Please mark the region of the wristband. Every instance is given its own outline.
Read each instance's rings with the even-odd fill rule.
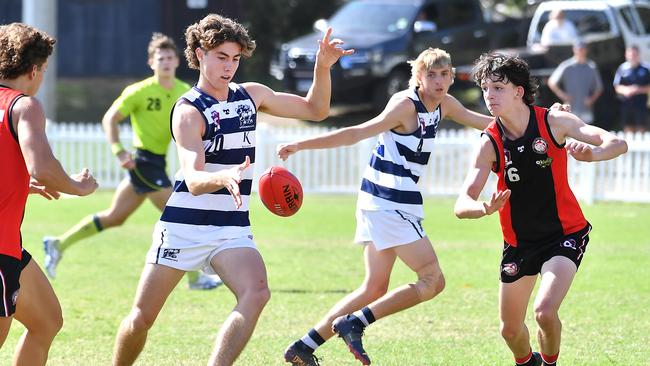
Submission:
[[[115,155],[117,156],[120,152],[125,151],[124,147],[123,146],[120,142],[116,142],[111,144],[111,152]]]

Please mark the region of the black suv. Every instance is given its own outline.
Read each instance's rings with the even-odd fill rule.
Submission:
[[[407,61],[414,58],[423,50],[429,47],[439,47],[451,53],[453,64],[460,65],[470,63],[482,53],[493,48],[514,46],[524,41],[517,31],[522,28],[519,20],[509,19],[497,23],[487,22],[479,0],[352,0],[339,9],[329,20],[319,20],[314,23],[315,32],[283,44],[271,64],[270,72],[276,79],[282,80],[285,90],[305,94],[311,86],[318,38],[322,38],[323,31],[330,25],[334,31],[334,36],[345,40],[344,48],[353,48],[357,51],[353,55],[342,57],[332,70],[332,94],[334,102],[370,102],[377,108],[382,108],[392,94],[407,87],[410,71]]]

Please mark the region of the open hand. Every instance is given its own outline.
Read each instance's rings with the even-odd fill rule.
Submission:
[[[511,195],[511,190],[504,190],[506,191],[497,192],[493,193],[490,202],[483,202],[484,212],[486,216],[491,214],[497,211],[502,208],[505,203]]]
[[[329,27],[326,32],[322,40],[318,40],[319,48],[317,53],[317,57],[316,64],[321,66],[330,67],[337,62],[339,58],[345,55],[350,55],[354,53],[354,49],[345,50],[339,46],[343,44],[344,42],[338,38],[331,40],[330,39],[332,33],[332,29],[333,28]]]
[[[242,177],[242,172],[250,166],[250,157],[246,155],[245,161],[237,166],[230,168],[226,170],[222,171],[221,177],[223,186],[227,189],[233,198],[236,208],[239,209],[242,205],[242,200],[239,185],[241,181]]]
[[[571,105],[569,104],[561,104],[557,102],[556,102],[549,108],[553,110],[568,112],[571,112]]]
[[[582,142],[576,141],[574,140],[567,143],[565,147],[568,153],[577,160],[580,161],[590,162],[593,161],[593,148],[589,145]]]
[[[58,191],[50,189],[41,183],[37,180],[31,176],[29,184],[29,194],[38,194],[44,197],[49,200],[56,199],[60,199],[60,194]]]

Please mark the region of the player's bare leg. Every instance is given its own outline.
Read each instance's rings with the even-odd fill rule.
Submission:
[[[560,307],[571,285],[577,270],[575,265],[570,259],[560,256],[556,256],[543,264],[541,271],[541,282],[535,299],[534,306],[535,317],[539,327],[537,335],[541,354],[547,359],[550,357],[554,359],[559,353],[560,347],[562,325],[558,313]]]
[[[232,312],[224,322],[217,335],[214,348],[208,364],[222,366],[232,365],[244,348],[251,336],[260,314],[270,298],[270,292],[268,287],[266,269],[262,258],[257,250],[250,248],[234,248],[225,250],[214,256],[211,262],[212,266],[236,297],[237,303]]]
[[[24,365],[46,365],[48,354],[52,341],[63,325],[63,319],[60,304],[50,284],[45,275],[33,259],[31,260],[23,270],[20,277],[20,291],[17,302],[14,318],[25,326],[26,330],[17,344],[13,362],[13,366]]]
[[[97,213],[97,215],[104,230],[105,229],[122,225],[126,220],[144,201],[146,196],[137,193],[128,178],[121,181],[115,193],[110,207],[106,210]]]
[[[171,195],[172,191],[171,187],[167,187],[153,192],[148,193],[147,195],[150,201],[161,211],[164,209],[165,205],[169,199]]]
[[[412,243],[391,248],[385,250],[394,252],[403,262],[417,274],[418,278],[416,282],[398,287],[361,309],[351,314],[340,317],[333,322],[332,329],[341,337],[355,357],[365,365],[369,365],[371,362],[363,347],[362,340],[364,328],[376,320],[392,314],[433,298],[444,289],[444,277],[440,268],[436,254],[428,238],[424,237]]]
[[[398,246],[388,250],[394,251],[399,258],[411,269],[417,274],[418,280],[414,283],[401,286],[393,290],[369,305],[368,305],[376,320],[394,313],[404,310],[420,303],[431,299],[437,295],[444,289],[445,281],[435,252],[428,238],[425,237],[410,244]]]
[[[13,318],[14,317],[0,317],[0,349],[1,349],[5,341],[9,331]]]
[[[373,244],[365,245],[364,253],[365,269],[366,272],[364,280],[360,287],[337,302],[329,311],[325,317],[320,320],[314,328],[326,341],[334,335],[331,328],[332,323],[337,317],[354,312],[385,295],[389,285],[390,277],[396,258],[395,252],[391,250],[377,251]]]
[[[386,294],[389,285],[390,277],[396,258],[395,252],[390,250],[377,251],[374,245],[369,244],[364,247],[365,277],[360,287],[338,301],[318,323],[304,337],[288,346],[284,353],[285,361],[290,362],[295,365],[309,365],[316,364],[314,353],[315,349],[335,334],[332,330],[332,324],[335,319],[341,316],[358,310]]]
[[[525,318],[527,306],[538,276],[525,276],[512,283],[500,283],[499,298],[499,309],[501,324],[501,334],[516,359],[524,358],[530,354],[531,349],[529,331],[525,323]]]
[[[113,366],[132,365],[135,361],[145,345],[148,331],[153,325],[168,296],[186,272],[165,266],[156,264],[146,264],[141,275],[134,303],[129,315],[122,321],[116,337],[113,355]]]

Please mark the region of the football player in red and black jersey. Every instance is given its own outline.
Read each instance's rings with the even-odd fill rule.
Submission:
[[[483,54],[477,62],[474,71],[475,82],[480,85],[487,108],[495,118],[484,132],[473,162],[455,206],[455,213],[460,218],[479,218],[499,211],[504,240],[504,248],[501,266],[500,302],[501,333],[513,354],[517,365],[555,365],[559,354],[561,327],[558,310],[569,289],[586,249],[591,229],[567,181],[567,154],[580,161],[590,162],[612,159],[628,151],[626,142],[613,134],[594,126],[588,125],[571,113],[533,106],[536,85],[530,77],[528,65],[521,58],[499,54]],[[541,281],[534,303],[535,318],[538,324],[538,338],[540,353],[532,352],[528,330],[524,322],[527,306],[539,274]],[[497,191],[488,202],[478,201],[491,170],[498,175]]]
[[[45,365],[51,342],[62,326],[62,317],[60,305],[54,292],[42,271],[23,247],[20,230],[28,193],[37,193],[49,199],[58,198],[60,192],[82,196],[92,193],[97,187],[97,183],[87,169],[72,177],[67,174],[53,155],[45,134],[45,115],[41,104],[34,96],[40,87],[55,40],[41,31],[20,23],[0,26],[0,164],[2,168],[3,180],[0,191],[0,348],[5,341],[14,317],[27,328],[17,345],[13,365]]]

